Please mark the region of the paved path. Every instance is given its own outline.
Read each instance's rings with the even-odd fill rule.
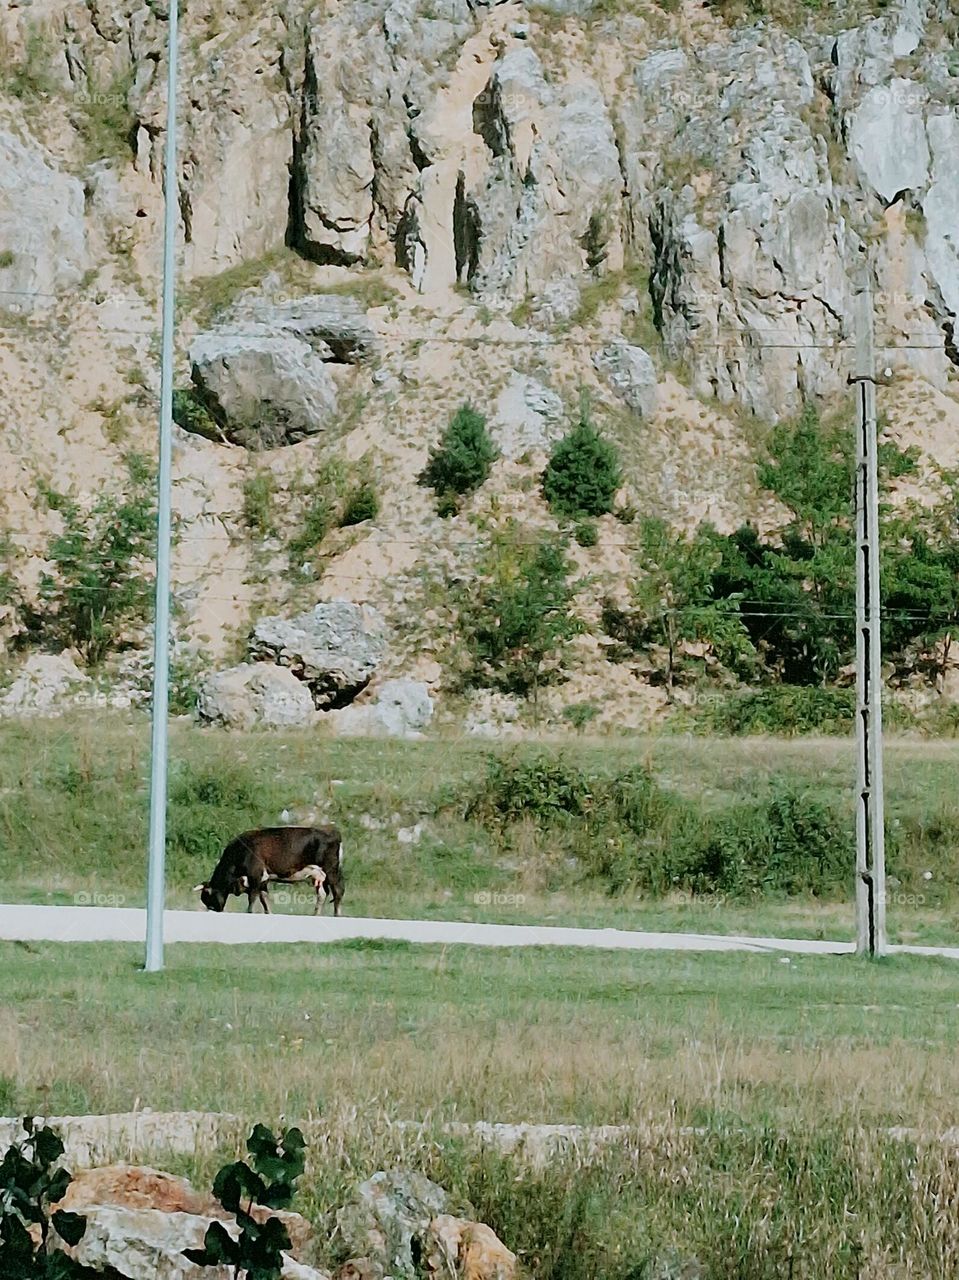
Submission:
[[[734,951],[823,955],[852,953],[854,944],[830,941],[543,926],[483,924],[443,921],[399,920],[346,917],[342,918],[236,912],[214,914],[196,910],[165,912],[164,932],[167,943],[210,942],[231,944],[329,942],[353,939],[383,939],[432,944],[463,944],[500,947],[554,946],[617,950]],[[145,936],[145,910],[134,908],[0,905],[0,940],[81,942],[122,941],[142,943]],[[890,951],[959,959],[959,947],[897,946]]]

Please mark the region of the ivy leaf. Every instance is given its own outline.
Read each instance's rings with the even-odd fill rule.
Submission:
[[[205,1233],[203,1249],[186,1249],[181,1252],[188,1260],[202,1266],[214,1266],[224,1264],[236,1266],[241,1265],[242,1260],[239,1242],[233,1240],[222,1223],[212,1222]]]
[[[57,1210],[52,1215],[51,1222],[58,1235],[70,1246],[75,1246],[85,1234],[87,1219],[84,1215],[62,1210]]]

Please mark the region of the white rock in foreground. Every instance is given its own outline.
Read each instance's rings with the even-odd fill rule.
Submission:
[[[58,716],[71,704],[71,695],[81,686],[89,684],[89,680],[65,652],[57,655],[37,653],[29,657],[12,684],[0,700],[0,717],[23,716]]]

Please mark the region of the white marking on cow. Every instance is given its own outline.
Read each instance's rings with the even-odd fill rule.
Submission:
[[[287,876],[282,877],[282,882],[287,883],[309,880],[324,882],[326,878],[322,868],[314,864],[310,864]],[[276,881],[280,878],[271,873],[265,873],[264,881]]]
[[[342,869],[343,861],[343,844],[341,840],[338,849],[338,866]]]

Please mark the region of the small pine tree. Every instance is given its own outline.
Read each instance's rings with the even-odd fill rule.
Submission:
[[[613,445],[603,439],[590,421],[587,413],[583,412],[575,428],[555,446],[543,476],[542,485],[543,495],[553,510],[559,514],[578,518],[599,516],[610,512],[621,481],[621,474],[617,451]]]
[[[484,483],[498,454],[488,431],[485,418],[469,404],[464,404],[454,415],[437,448],[431,452],[428,464],[419,477],[420,483],[433,488],[440,500],[440,514],[452,514],[457,506],[451,495],[464,495],[473,491]]]

